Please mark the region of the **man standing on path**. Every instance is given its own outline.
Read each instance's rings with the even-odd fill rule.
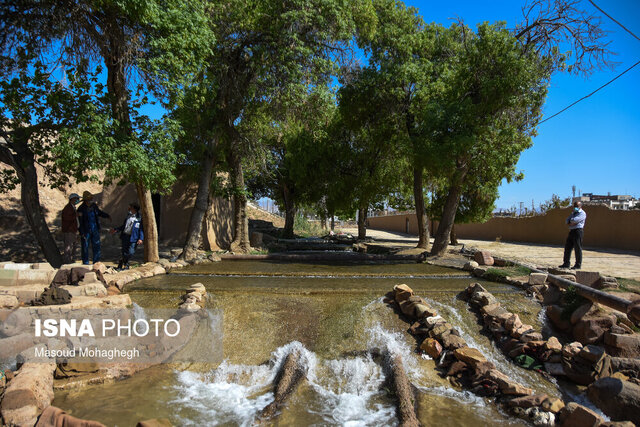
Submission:
[[[100,217],[111,219],[110,215],[99,209],[97,205],[93,200],[94,197],[88,190],[83,193],[83,202],[78,209],[79,227],[82,242],[81,251],[83,264],[89,265],[89,244],[91,242],[93,263],[99,262],[101,257],[100,228]]]
[[[558,268],[569,268],[570,264],[571,251],[575,248],[575,264],[571,269],[580,269],[582,262],[582,249],[583,231],[586,219],[586,214],[584,210],[582,210],[582,204],[579,200],[573,203],[574,208],[571,214],[566,221],[570,229],[565,245],[564,257],[563,264]]]
[[[62,228],[64,247],[63,261],[66,265],[72,263],[75,258],[76,249],[78,238],[79,223],[78,216],[75,206],[80,202],[80,196],[73,192],[69,197],[69,202],[62,211]]]

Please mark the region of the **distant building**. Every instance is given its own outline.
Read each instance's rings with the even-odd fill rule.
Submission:
[[[572,201],[579,201],[586,205],[605,205],[614,210],[624,210],[633,209],[640,205],[640,200],[636,199],[629,195],[596,195],[592,193],[582,193],[581,197],[574,197]]]

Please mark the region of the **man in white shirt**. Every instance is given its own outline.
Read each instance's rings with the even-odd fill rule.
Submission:
[[[582,204],[579,200],[573,203],[574,208],[572,212],[566,220],[570,230],[565,245],[564,257],[563,264],[558,268],[569,268],[570,264],[570,259],[572,250],[575,249],[575,265],[570,269],[580,269],[582,262],[582,248],[583,232],[586,219],[586,214],[584,210],[582,210]]]

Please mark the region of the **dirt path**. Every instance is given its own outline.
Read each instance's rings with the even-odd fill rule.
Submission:
[[[476,248],[490,251],[492,254],[509,259],[525,261],[543,266],[559,266],[562,262],[564,248],[556,245],[544,245],[528,243],[515,243],[475,240],[459,239],[460,245],[456,246],[450,246],[450,249],[461,249],[463,244],[466,249]],[[589,271],[598,271],[606,275],[640,280],[640,252],[626,251],[608,249],[592,248],[583,250],[583,269]],[[377,240],[387,240],[396,245],[409,246],[417,244],[417,237],[401,233],[368,229],[366,235]],[[347,228],[342,231],[358,234],[356,228]]]

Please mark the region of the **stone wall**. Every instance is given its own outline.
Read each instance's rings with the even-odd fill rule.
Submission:
[[[570,208],[552,210],[543,215],[523,218],[513,218],[495,217],[484,223],[472,224],[456,224],[457,237],[462,239],[495,240],[560,245],[564,245],[567,234],[567,228],[565,221],[570,212]],[[619,210],[612,210],[605,206],[584,206],[587,218],[584,236],[584,246],[593,247],[640,251],[640,210],[623,211]],[[402,214],[368,218],[368,228],[406,233],[408,224],[408,234],[417,234],[417,224],[415,214]],[[431,234],[436,229],[437,223],[430,223]]]
[[[67,190],[49,189],[40,167],[38,173],[40,180],[40,199],[45,212],[45,216],[51,230],[56,235],[61,223],[60,213],[68,200],[68,195],[73,192],[80,194],[85,190],[93,193],[100,208],[112,216],[113,222],[104,222],[105,227],[120,226],[126,217],[128,204],[137,200],[136,188],[130,184],[122,186],[114,184],[107,186],[91,182],[78,184],[71,181]],[[173,246],[183,246],[190,218],[195,201],[197,185],[183,181],[178,181],[167,195],[154,196],[160,207],[158,228],[161,243]],[[233,204],[226,199],[216,198],[206,218],[206,226],[203,231],[205,249],[210,250],[226,249],[232,240],[233,216]],[[20,186],[6,193],[0,194],[0,233],[28,229],[20,201]],[[0,170],[7,168],[0,164]]]

